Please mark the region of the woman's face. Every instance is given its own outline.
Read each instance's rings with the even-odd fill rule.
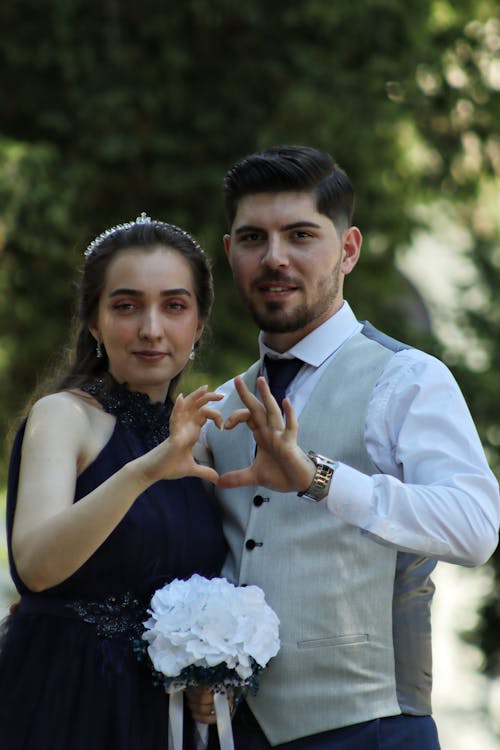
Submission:
[[[194,345],[202,333],[203,324],[199,317],[192,272],[188,262],[173,248],[159,245],[152,248],[133,248],[118,252],[108,266],[105,284],[100,298],[96,323],[89,329],[95,338],[100,341],[108,356],[110,372],[119,383],[126,382],[130,390],[146,393],[154,401],[165,400],[171,380],[183,370]]]

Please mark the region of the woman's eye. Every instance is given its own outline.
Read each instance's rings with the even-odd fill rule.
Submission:
[[[122,302],[114,304],[114,309],[120,311],[126,311],[135,309],[136,307],[135,303],[131,302]]]
[[[182,310],[186,309],[186,307],[185,303],[177,301],[172,301],[167,304],[167,309],[176,311],[178,310]]]

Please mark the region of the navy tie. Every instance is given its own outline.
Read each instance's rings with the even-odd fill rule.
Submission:
[[[272,358],[265,354],[264,362],[268,377],[269,386],[272,394],[281,408],[282,401],[285,396],[287,388],[302,366],[304,361],[296,358],[290,359],[281,358],[279,359]]]

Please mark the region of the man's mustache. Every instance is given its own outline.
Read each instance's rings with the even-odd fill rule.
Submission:
[[[255,279],[253,283],[254,286],[258,286],[267,283],[281,283],[286,284],[290,286],[297,287],[301,287],[302,285],[300,281],[286,274],[281,271],[268,271]]]

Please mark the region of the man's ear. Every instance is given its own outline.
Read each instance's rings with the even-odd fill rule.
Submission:
[[[342,256],[341,269],[344,274],[347,274],[351,272],[359,260],[362,243],[362,235],[359,229],[355,226],[351,226],[345,230],[342,239]]]
[[[225,234],[223,237],[223,243],[226,256],[229,262],[231,264],[230,255],[231,238],[230,234]]]

